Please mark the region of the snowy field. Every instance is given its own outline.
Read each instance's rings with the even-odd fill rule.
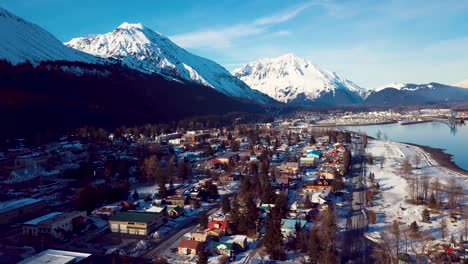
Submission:
[[[379,160],[376,160],[373,165],[367,164],[367,177],[370,171],[375,174],[375,178],[380,186],[380,193],[375,195],[374,200],[374,205],[366,207],[368,211],[374,211],[377,216],[377,220],[375,224],[369,224],[369,230],[367,236],[376,241],[380,240],[383,233],[388,232],[387,228],[395,219],[403,226],[408,227],[414,220],[418,223],[420,232],[432,238],[434,243],[447,243],[452,235],[458,241],[464,230],[464,224],[462,218],[457,221],[451,221],[448,209],[443,209],[437,212],[428,208],[427,205],[415,205],[408,202],[410,195],[410,191],[408,181],[401,176],[400,169],[400,164],[408,156],[413,164],[413,173],[419,177],[423,175],[429,176],[432,183],[437,177],[443,185],[452,177],[456,177],[458,183],[466,193],[468,185],[468,177],[437,166],[437,162],[431,159],[429,155],[423,152],[420,148],[396,142],[371,140],[366,149],[366,152],[371,154],[375,157],[385,156],[385,161],[382,168]],[[431,223],[426,223],[422,222],[422,212],[426,207],[430,210]],[[440,229],[441,225],[441,219],[445,219],[447,226],[445,240],[442,240]],[[414,169],[414,157],[417,153],[421,156],[420,169]],[[466,204],[467,201],[466,196],[462,196],[460,204]],[[444,203],[446,204],[447,198],[444,193]],[[368,180],[366,185],[371,186]],[[432,190],[429,188],[429,196]]]

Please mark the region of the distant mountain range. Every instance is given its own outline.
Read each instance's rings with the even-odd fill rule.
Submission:
[[[468,89],[436,83],[422,84],[410,84],[395,83],[380,87],[375,90],[370,92],[366,98],[365,104],[370,105],[392,106],[403,105],[428,104],[464,102],[468,102]]]
[[[373,90],[367,90],[331,71],[322,68],[292,54],[287,54],[276,58],[257,60],[234,71],[233,75],[217,63],[190,53],[160,34],[139,24],[123,23],[110,33],[80,37],[63,44],[51,34],[39,26],[25,20],[0,7],[0,68],[0,114],[12,119],[9,124],[21,119],[25,126],[29,124],[48,126],[63,123],[84,124],[88,122],[96,124],[121,124],[163,121],[167,122],[195,115],[221,114],[232,112],[265,113],[270,107],[307,106],[332,107],[351,106],[386,106],[464,102],[468,102],[468,89],[434,83],[422,85],[410,84],[392,84]],[[466,81],[456,85],[466,87]]]
[[[354,105],[371,106],[390,106],[468,102],[468,89],[459,88],[468,86],[468,82],[460,82],[457,87],[437,83],[421,84],[412,84],[394,83],[369,90],[364,89],[334,72],[324,69],[292,54],[287,54],[276,58],[262,59],[250,63],[234,71],[233,74],[255,89],[266,94],[279,101],[290,104],[317,106],[350,106]]]

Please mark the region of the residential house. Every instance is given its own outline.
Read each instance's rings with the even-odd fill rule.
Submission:
[[[233,236],[227,236],[220,239],[220,242],[225,243],[231,243],[235,245],[236,245],[236,247],[242,250],[246,250],[248,248],[247,237],[248,236],[242,235],[235,235]]]
[[[286,173],[291,174],[295,174],[299,172],[299,163],[297,162],[286,162],[284,169],[283,167],[283,172]]]
[[[222,182],[226,182],[235,181],[239,179],[239,176],[236,174],[224,174],[220,176],[219,175],[219,180]]]
[[[214,243],[213,244],[213,248],[212,248],[216,253],[230,257],[234,256],[235,254],[235,247],[233,243],[228,243],[216,242]]]
[[[194,240],[181,240],[178,247],[178,254],[183,255],[185,255],[196,256],[200,250],[202,250],[201,246],[201,242]]]
[[[288,237],[290,235],[294,234],[294,233],[296,230],[296,224],[300,224],[299,225],[302,230],[306,226],[307,222],[306,220],[298,219],[282,219],[281,224],[281,231],[284,237]]]
[[[177,205],[183,208],[188,202],[188,197],[185,196],[176,195],[166,198],[166,202],[167,202],[171,205]]]
[[[333,192],[328,188],[324,188],[318,192],[314,192],[310,198],[310,200],[313,204],[314,203],[322,205],[333,200],[335,197]]]
[[[282,175],[277,178],[276,179],[276,183],[281,186],[285,187],[289,187],[290,183],[290,180],[288,176],[286,175]]]
[[[223,221],[211,220],[210,222],[209,220],[208,226],[209,234],[215,237],[221,237],[225,235],[227,233],[228,221]]]
[[[184,214],[184,209],[177,205],[173,206],[174,205],[171,205],[167,207],[167,215],[172,218],[176,218]]]
[[[239,155],[236,153],[226,153],[221,156],[217,158],[218,160],[224,164],[229,164],[238,160]]]
[[[311,158],[320,159],[322,156],[322,152],[319,150],[318,150],[314,149],[316,150],[311,150],[306,152],[307,154],[305,155],[309,158]]]
[[[94,210],[91,214],[103,218],[108,218],[115,214],[116,213],[121,210],[122,206],[104,206]]]
[[[145,212],[154,213],[166,214],[167,210],[167,205],[153,205],[149,208],[145,209]]]
[[[200,241],[198,242],[203,242],[203,243],[207,241],[208,235],[207,233],[201,232],[194,232],[192,233],[191,234],[191,240]]]
[[[317,190],[328,189],[332,190],[333,180],[331,179],[316,179],[318,180],[311,181],[306,183],[304,187],[308,190]]]
[[[316,164],[316,158],[310,157],[301,157],[300,160],[300,166],[301,168],[310,167],[314,167]]]
[[[116,214],[109,219],[109,225],[112,232],[130,234],[143,235],[147,236],[164,224],[164,217],[162,214],[158,213],[139,212],[133,211],[128,211],[126,212],[120,212]]]

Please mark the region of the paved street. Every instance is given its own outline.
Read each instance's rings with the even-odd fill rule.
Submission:
[[[363,235],[367,228],[367,218],[363,211],[366,202],[365,193],[365,185],[364,181],[366,173],[365,164],[365,160],[361,157],[363,156],[353,157],[353,166],[351,182],[353,183],[354,187],[352,197],[352,206],[347,221],[347,230],[344,235],[344,240],[342,244],[342,254],[341,263],[370,263],[370,242]]]

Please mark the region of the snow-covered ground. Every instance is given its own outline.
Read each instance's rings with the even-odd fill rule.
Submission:
[[[385,156],[385,161],[382,169],[379,161],[375,161],[373,165],[367,165],[367,177],[370,172],[375,173],[375,178],[380,186],[380,193],[375,195],[373,207],[369,205],[367,209],[375,212],[377,216],[377,222],[374,224],[369,224],[369,230],[367,236],[376,240],[380,239],[382,234],[388,230],[387,228],[395,220],[399,221],[402,225],[408,226],[415,220],[419,226],[419,230],[429,235],[434,239],[434,243],[443,242],[440,231],[441,219],[444,218],[447,225],[447,229],[444,242],[447,243],[452,235],[457,241],[463,231],[463,222],[459,221],[455,222],[450,221],[448,210],[440,210],[440,213],[431,213],[431,223],[426,223],[422,222],[422,211],[428,206],[424,205],[415,205],[406,201],[410,198],[409,186],[408,182],[402,177],[399,171],[400,165],[405,157],[410,157],[412,164],[414,156],[418,153],[421,157],[420,169],[413,169],[413,173],[419,176],[426,175],[430,177],[431,182],[437,177],[443,185],[447,182],[449,178],[455,177],[466,194],[468,183],[468,178],[462,175],[441,167],[425,153],[420,148],[396,142],[371,140],[366,149],[366,152],[371,154],[375,157]],[[462,203],[466,203],[466,197],[463,197]],[[369,180],[366,184],[370,185]],[[429,196],[431,191],[429,188]]]

